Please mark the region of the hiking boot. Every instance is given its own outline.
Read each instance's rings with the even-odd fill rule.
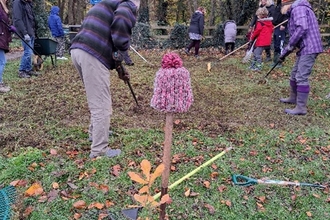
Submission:
[[[21,78],[30,78],[31,76],[24,71],[19,71],[18,76]]]
[[[36,72],[32,71],[34,70],[30,70],[26,72],[29,76],[39,76],[40,74]]]
[[[5,93],[10,91],[10,87],[5,85],[4,83],[0,83],[0,91],[1,93]]]
[[[187,55],[189,55],[189,50],[186,48],[184,51],[186,54]]]

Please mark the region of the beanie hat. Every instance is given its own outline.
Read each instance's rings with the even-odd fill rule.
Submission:
[[[140,0],[129,0],[134,3],[139,10],[140,7]]]
[[[295,1],[293,0],[283,0],[281,2],[283,7],[285,5],[291,4]]]

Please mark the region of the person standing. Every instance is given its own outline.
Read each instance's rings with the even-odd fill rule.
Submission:
[[[0,39],[0,91],[1,93],[5,93],[10,91],[10,87],[5,85],[3,82],[3,74],[6,64],[6,60],[5,53],[9,52],[9,44],[12,40],[11,36],[10,31],[15,32],[16,30],[14,26],[9,27],[8,22],[9,24],[9,19],[8,15],[9,11],[6,5],[7,0],[0,0],[1,5],[0,8],[0,20],[1,18],[0,27],[1,32]]]
[[[204,7],[198,7],[198,8],[193,14],[190,21],[190,25],[188,31],[191,42],[187,47],[185,50],[185,52],[188,56],[189,54],[190,50],[193,46],[195,48],[195,52],[194,55],[197,59],[199,57],[199,53],[200,43],[203,37],[204,27],[204,16],[206,11]]]
[[[31,76],[35,76],[39,75],[32,70],[32,59],[33,52],[31,48],[35,47],[34,46],[34,42],[36,34],[36,27],[35,16],[33,12],[32,0],[13,0],[13,21],[14,25],[17,29],[17,33],[25,40],[22,40],[22,44],[24,51],[20,61],[19,70],[18,74],[20,78],[30,78]]]
[[[260,71],[262,68],[262,52],[268,48],[270,47],[272,39],[273,27],[272,21],[272,17],[268,18],[268,10],[264,7],[262,7],[257,10],[256,14],[258,18],[257,23],[256,21],[255,29],[252,33],[250,41],[250,46],[255,40],[255,49],[253,50],[254,58],[249,68],[254,71]]]
[[[60,9],[58,6],[52,6],[51,9],[50,14],[48,18],[48,26],[51,32],[52,36],[58,44],[57,43],[56,54],[57,59],[63,60],[67,60],[68,59],[62,55],[64,55],[65,47],[65,36],[63,28],[61,19],[59,15]]]
[[[260,0],[259,3],[259,8],[265,7],[267,9],[268,13],[268,17],[273,17],[274,9],[275,9],[274,5],[273,0]],[[252,19],[250,23],[248,33],[252,33],[250,34],[251,36],[253,31],[254,31],[258,17],[255,15]],[[265,49],[266,53],[266,62],[271,61],[271,50],[270,45],[269,47]]]
[[[92,7],[88,12],[81,26],[80,30],[72,40],[72,44],[70,48],[72,61],[78,72],[83,82],[86,92],[88,105],[91,117],[89,132],[92,136],[89,138],[92,140],[90,158],[94,158],[100,156],[114,157],[120,155],[121,149],[112,149],[108,147],[110,121],[112,113],[112,104],[110,90],[110,83],[109,70],[117,69],[119,77],[125,81],[129,79],[128,73],[124,71],[124,76],[120,74],[120,70],[124,70],[122,64],[124,53],[129,49],[132,30],[135,24],[138,11],[140,4],[140,0],[103,0]]]
[[[307,102],[310,90],[309,78],[314,64],[319,53],[323,52],[323,48],[322,44],[320,31],[317,19],[310,4],[307,0],[297,0],[293,1],[287,0],[282,0],[282,13],[288,15],[288,29],[290,37],[289,41],[279,58],[280,62],[283,62],[288,55],[297,49],[295,63],[291,71],[289,82],[291,90],[289,98],[281,98],[279,102],[285,103],[296,104],[295,108],[291,109],[285,109],[285,113],[293,115],[303,115],[307,114]]]
[[[278,59],[283,49],[284,41],[285,41],[286,33],[287,22],[283,23],[283,22],[287,20],[287,16],[286,15],[281,13],[282,3],[281,5],[281,0],[277,0],[277,4],[274,10],[273,15],[273,25],[275,26],[279,26],[274,29],[273,37],[274,51],[273,61],[272,66],[277,65],[276,67],[278,68],[282,67],[282,64],[278,63]]]
[[[230,17],[229,16],[229,20],[225,21],[224,26],[223,24],[224,29],[225,41],[225,54],[228,54],[230,49],[230,52],[234,51],[236,38],[237,34],[237,26],[235,21]]]

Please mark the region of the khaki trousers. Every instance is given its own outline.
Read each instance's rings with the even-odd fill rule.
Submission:
[[[92,136],[91,152],[90,156],[96,156],[103,155],[107,149],[109,138],[110,119],[112,114],[112,103],[110,89],[110,73],[108,69],[97,59],[91,55],[84,51],[80,49],[71,49],[71,55],[72,61],[74,65],[78,71],[84,85],[87,97],[88,106],[91,116],[89,129]]]

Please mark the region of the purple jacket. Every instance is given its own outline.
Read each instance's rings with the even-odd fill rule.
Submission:
[[[282,54],[286,54],[286,52],[292,48],[298,48],[297,56],[304,55],[313,54],[317,54],[323,52],[321,37],[318,23],[317,19],[311,7],[310,3],[306,0],[296,0],[292,5],[288,11],[287,14],[289,18],[288,24],[288,28],[290,36],[289,42],[287,46],[283,51]]]

